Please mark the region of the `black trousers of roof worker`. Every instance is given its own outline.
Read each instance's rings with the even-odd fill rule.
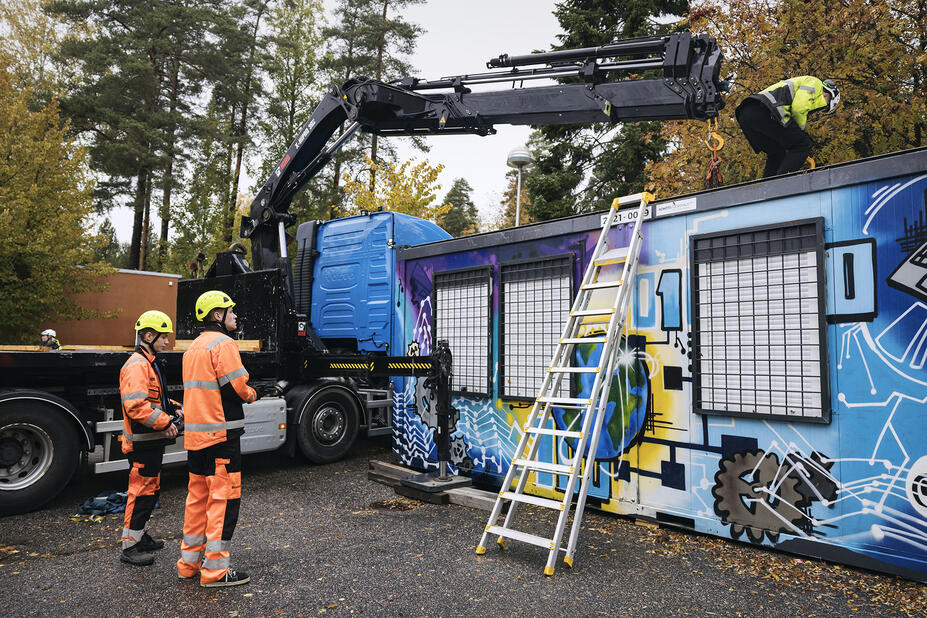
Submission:
[[[747,99],[736,109],[737,121],[755,152],[764,152],[768,155],[763,176],[765,178],[795,171],[801,168],[812,149],[812,141],[808,134],[792,121],[784,127],[768,108],[757,100]]]

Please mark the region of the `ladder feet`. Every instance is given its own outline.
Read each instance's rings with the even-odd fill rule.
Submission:
[[[500,537],[500,538],[497,539],[497,543],[502,550],[506,549],[506,539]]]
[[[565,556],[564,559],[564,563],[570,568],[572,568],[573,564],[573,558],[569,556]]]
[[[486,549],[483,545],[478,545],[476,548],[475,553],[478,555],[482,555],[486,553]]]
[[[552,576],[554,573],[554,567],[550,566],[545,566],[544,573],[547,576]]]

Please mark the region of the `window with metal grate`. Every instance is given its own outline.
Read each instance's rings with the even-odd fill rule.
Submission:
[[[826,355],[825,289],[823,218],[696,236],[690,240],[691,255],[694,409],[699,413],[754,417],[776,417],[829,423],[830,417]]]
[[[453,376],[452,387],[454,392],[485,396],[491,392],[489,381],[490,372],[491,336],[490,302],[491,297],[491,266],[434,273],[434,340],[447,340],[453,357]]]
[[[537,396],[570,311],[573,291],[573,254],[501,264],[500,269],[500,322],[501,326],[500,355],[500,397],[532,399]]]

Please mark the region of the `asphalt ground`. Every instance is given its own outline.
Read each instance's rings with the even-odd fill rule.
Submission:
[[[897,578],[819,562],[691,533],[643,527],[627,519],[587,512],[573,570],[561,564],[552,578],[542,575],[546,551],[512,542],[504,553],[493,543],[484,557],[473,552],[488,513],[458,505],[436,506],[398,497],[392,489],[366,479],[369,459],[390,460],[386,442],[360,441],[346,461],[317,467],[278,453],[248,456],[244,459],[242,508],[231,551],[233,565],[251,572],[250,584],[226,589],[207,589],[176,577],[186,480],[184,467],[167,468],[162,476],[161,509],[156,510],[150,528],[168,542],[151,567],[133,567],[118,561],[122,515],[94,524],[69,520],[79,504],[102,489],[124,489],[127,474],[82,475],[49,505],[37,512],[0,519],[0,609],[5,615],[128,616],[342,616],[357,614],[377,616],[581,616],[604,615],[663,616],[842,616],[927,615],[927,586]]]

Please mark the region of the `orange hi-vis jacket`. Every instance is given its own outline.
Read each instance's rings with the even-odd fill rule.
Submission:
[[[173,439],[168,438],[165,431],[173,418],[165,409],[170,410],[177,404],[167,399],[165,387],[154,365],[155,357],[139,346],[123,366],[120,372],[120,391],[123,413],[123,425],[122,448],[124,454],[139,449],[153,448],[173,443]]]
[[[249,375],[242,363],[238,347],[235,341],[224,333],[218,325],[209,324],[183,355],[183,372],[185,427],[185,449],[190,450],[200,450],[241,435],[244,431],[244,418],[242,402],[253,402],[257,397],[256,392],[247,383]]]

